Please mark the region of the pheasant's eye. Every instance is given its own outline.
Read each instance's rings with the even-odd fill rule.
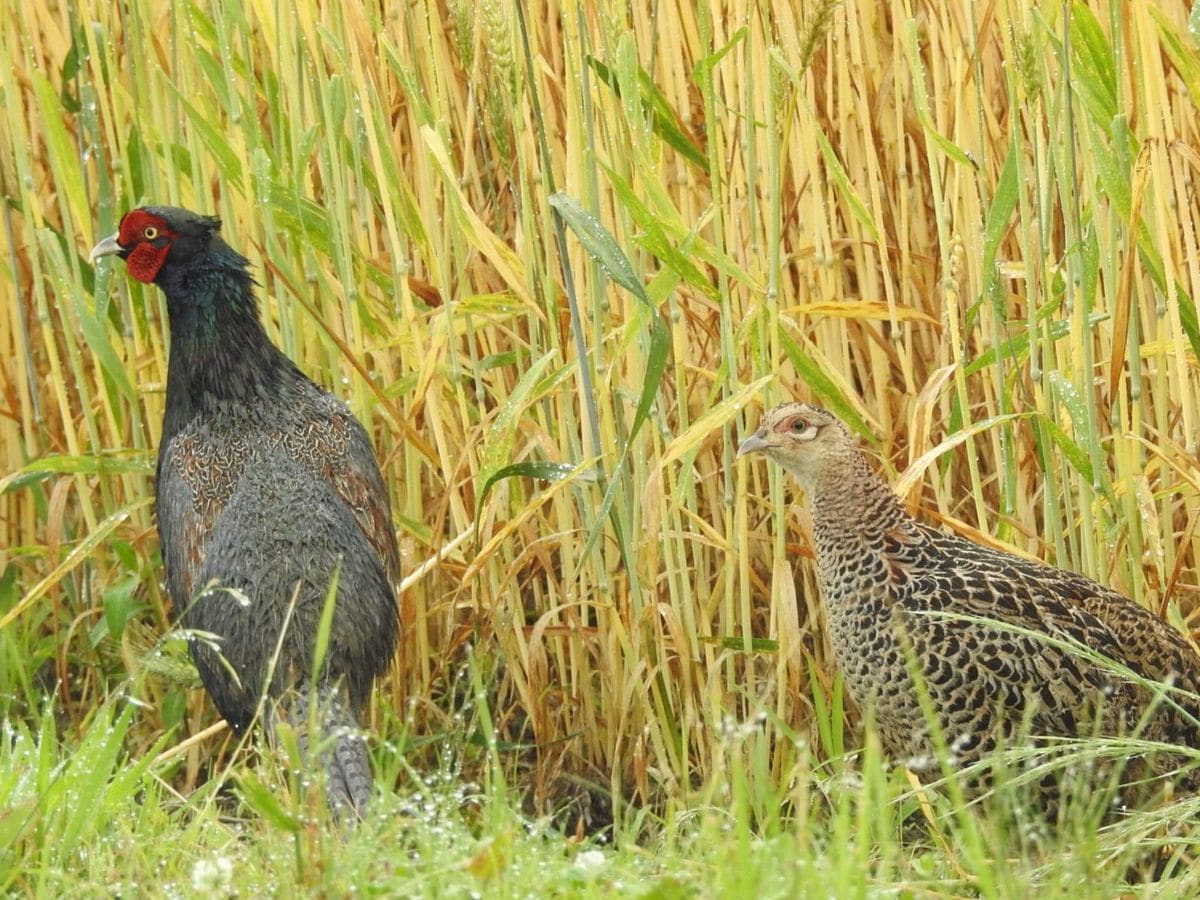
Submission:
[[[815,439],[819,430],[819,425],[806,421],[803,417],[798,417],[790,421],[789,430],[797,440],[806,442]]]
[[[154,226],[146,226],[143,231],[143,238],[146,240],[153,241],[159,236],[159,230]]]

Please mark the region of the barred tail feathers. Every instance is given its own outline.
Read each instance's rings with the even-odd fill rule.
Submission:
[[[306,765],[319,765],[325,769],[327,777],[326,791],[330,807],[339,820],[348,817],[361,820],[365,817],[373,789],[373,781],[364,733],[342,690],[332,685],[318,686],[315,716],[311,709],[313,700],[309,686],[295,686],[277,712],[296,733],[301,755]],[[312,724],[317,726],[317,733],[311,734]]]

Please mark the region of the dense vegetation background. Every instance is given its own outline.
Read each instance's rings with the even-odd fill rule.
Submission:
[[[786,892],[821,870],[832,893],[900,883],[921,890],[1105,890],[1123,876],[1135,837],[1095,825],[1067,852],[944,810],[867,756],[850,779],[837,760],[860,740],[843,723],[801,509],[778,471],[733,456],[761,407],[794,396],[822,403],[849,420],[914,509],[950,528],[1110,582],[1185,631],[1200,628],[1200,335],[1195,298],[1200,291],[1200,53],[1187,4],[1121,2],[594,4],[480,2],[119,2],[7,3],[0,14],[0,222],[0,714],[0,887],[53,892],[114,879],[227,877],[242,885],[299,883],[334,890],[387,877],[416,890],[561,888],[719,891],[724,882]],[[305,371],[345,397],[373,434],[393,496],[405,567],[403,646],[373,708],[377,761],[402,797],[403,846],[382,864],[367,840],[342,853],[300,827],[220,729],[184,743],[217,720],[171,635],[153,523],[152,482],[169,346],[161,294],[85,257],[127,209],[149,201],[220,214],[227,239],[253,260],[269,330]],[[548,837],[531,850],[525,815],[615,837],[625,852],[594,872]],[[230,771],[253,810],[236,835],[294,835],[294,854],[200,830],[238,804],[214,793]],[[1168,841],[1158,820],[1135,833],[1163,850],[1168,890],[1188,891],[1195,832]],[[925,802],[930,833],[905,845],[898,823]],[[530,853],[553,874],[529,875]]]

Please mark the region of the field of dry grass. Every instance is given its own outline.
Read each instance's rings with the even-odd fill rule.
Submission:
[[[404,643],[374,706],[376,731],[468,745],[487,722],[531,807],[546,813],[585,781],[625,824],[649,810],[663,821],[723,798],[735,771],[770,803],[808,791],[809,746],[836,756],[844,741],[804,515],[782,474],[733,455],[763,407],[793,396],[822,403],[849,421],[912,506],[930,520],[1109,582],[1187,631],[1200,629],[1200,334],[1195,297],[1200,293],[1200,58],[1183,3],[935,3],[922,0],[699,4],[595,4],[502,2],[160,4],[80,1],[6,6],[0,16],[0,222],[0,708],[7,718],[35,715],[47,684],[63,679],[55,710],[63,734],[79,734],[114,691],[141,699],[124,750],[143,755],[173,725],[172,745],[216,720],[208,700],[152,650],[170,626],[153,523],[152,483],[169,349],[162,296],[86,253],[135,204],[174,203],[222,216],[226,238],[252,259],[270,332],[307,373],[346,398],[374,436],[390,487],[404,559]],[[186,794],[231,744],[223,734],[187,748],[164,778]]]

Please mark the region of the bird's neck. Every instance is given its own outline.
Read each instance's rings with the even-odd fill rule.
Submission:
[[[237,413],[284,394],[302,376],[287,357],[270,341],[259,319],[250,276],[241,257],[231,252],[231,260],[217,258],[206,260],[160,285],[166,294],[171,330],[171,339],[163,445],[199,414]]]
[[[819,555],[830,547],[844,548],[862,545],[862,552],[869,552],[868,548],[880,546],[879,537],[913,520],[896,495],[859,452],[854,451],[843,458],[833,461],[819,477],[810,479],[807,488]]]

